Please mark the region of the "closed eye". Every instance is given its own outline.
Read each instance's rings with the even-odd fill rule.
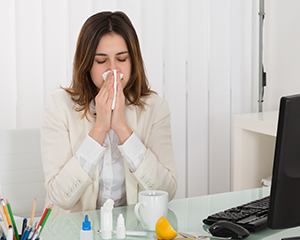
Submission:
[[[124,62],[128,59],[126,58],[124,59],[118,59],[119,62]]]
[[[102,61],[97,61],[97,60],[95,61],[99,64],[102,64],[106,62],[106,60]]]

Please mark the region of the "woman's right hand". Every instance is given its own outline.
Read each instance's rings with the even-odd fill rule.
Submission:
[[[100,144],[103,145],[103,143],[107,133],[110,129],[111,124],[112,108],[111,110],[114,94],[114,90],[113,86],[114,80],[113,81],[112,70],[108,75],[95,99],[95,103],[96,119],[95,123],[89,134],[92,138]]]

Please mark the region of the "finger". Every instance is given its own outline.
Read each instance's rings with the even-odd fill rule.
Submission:
[[[123,94],[123,92],[122,83],[120,82],[117,83],[117,89],[116,87],[117,91],[117,95],[119,96],[122,96]]]
[[[124,96],[123,91],[122,84],[120,81],[117,86],[116,101],[116,106],[120,106],[120,103],[121,105],[124,101]]]
[[[112,81],[111,72],[110,72],[107,77],[102,86],[98,94],[103,96],[108,90],[109,92],[112,84]]]
[[[103,107],[111,103],[107,103],[110,102],[110,98],[113,98],[113,88],[112,86],[108,86],[105,88],[103,87],[99,92],[95,98],[96,105],[103,106]]]
[[[108,100],[107,100],[110,105],[111,106],[113,102],[114,94],[114,88],[115,87],[111,86],[109,92]]]
[[[107,83],[108,82],[106,86],[105,87],[105,91],[109,96],[113,98],[114,90],[114,78],[112,70],[109,74],[110,74],[109,79],[107,79]]]
[[[120,85],[122,89],[122,83],[121,82],[120,75],[120,71],[121,70],[117,69],[117,80],[116,85],[117,83],[116,89],[117,93],[116,91],[116,95],[120,96],[120,91],[119,86],[120,88]],[[123,89],[120,90],[123,91],[121,90]]]
[[[117,84],[121,82],[120,71],[121,70],[117,69]]]
[[[108,87],[109,85],[113,84],[113,80],[114,80],[113,76],[113,72],[111,71],[108,75],[106,79],[106,80],[103,85],[104,87]]]

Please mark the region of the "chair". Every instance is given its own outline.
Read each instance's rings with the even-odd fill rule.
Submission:
[[[44,176],[42,166],[40,143],[40,129],[16,129],[12,130],[0,130],[0,197],[9,200],[14,215],[29,218],[31,214],[32,206],[35,198],[36,200],[36,207],[35,216],[41,216],[44,208],[46,192],[44,186]]]

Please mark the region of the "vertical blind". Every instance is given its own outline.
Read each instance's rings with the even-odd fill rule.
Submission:
[[[87,18],[97,12],[106,10],[111,11],[122,10],[128,15],[136,29],[140,42],[148,78],[152,88],[161,96],[167,99],[171,110],[173,145],[179,181],[176,198],[187,197],[229,191],[231,182],[233,131],[233,114],[251,112],[252,88],[253,9],[256,5],[251,1],[228,0],[75,0],[0,0],[0,27],[1,31],[0,46],[0,92],[1,114],[0,129],[39,128],[43,106],[47,96],[61,86],[69,86],[72,78],[72,66],[77,37],[81,27]]]

